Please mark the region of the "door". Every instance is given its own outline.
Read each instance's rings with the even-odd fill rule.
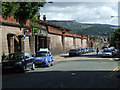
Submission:
[[[31,68],[33,64],[33,61],[34,59],[30,53],[25,53],[25,58],[26,68]]]

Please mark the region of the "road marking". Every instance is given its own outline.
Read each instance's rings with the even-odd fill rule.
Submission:
[[[117,67],[111,72],[104,76],[104,78],[111,78],[120,68],[120,66]]]
[[[62,58],[60,59],[61,58],[57,59],[56,58],[55,62],[60,61],[66,61],[79,60],[106,60],[113,61],[113,59],[111,58]]]
[[[108,60],[113,61],[113,59],[111,58]]]

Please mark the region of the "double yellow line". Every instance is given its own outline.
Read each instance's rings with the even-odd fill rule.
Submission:
[[[120,66],[117,67],[111,72],[105,76],[103,77],[106,78],[111,78],[120,68]]]

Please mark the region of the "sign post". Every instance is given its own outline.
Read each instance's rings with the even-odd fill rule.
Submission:
[[[24,36],[24,41],[23,39],[24,43],[24,53],[25,51],[25,41],[26,35],[31,35],[32,30],[29,28],[27,29],[26,27],[24,30],[23,28]]]

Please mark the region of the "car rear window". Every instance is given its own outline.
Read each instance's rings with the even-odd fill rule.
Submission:
[[[109,49],[105,49],[107,50],[104,50],[104,52],[111,52],[113,50]]]
[[[43,57],[47,56],[47,52],[43,51],[45,52],[36,52],[35,58],[36,57]]]
[[[10,54],[4,59],[7,60],[21,60],[23,57],[23,53],[13,53],[15,54]]]

